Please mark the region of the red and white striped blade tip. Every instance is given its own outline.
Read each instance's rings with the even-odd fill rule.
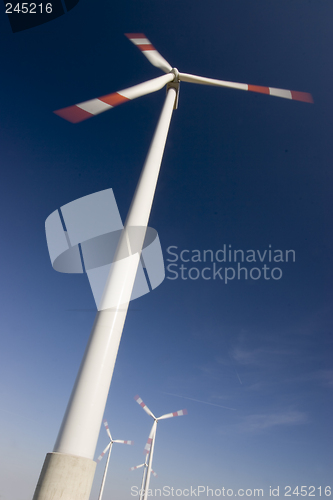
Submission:
[[[132,471],[136,469],[140,468],[146,464],[140,464],[140,465],[132,467],[129,469]]]
[[[180,416],[187,415],[187,413],[188,413],[186,409],[182,409],[184,410],[179,410],[179,411],[167,414],[164,415],[158,418],[158,420],[169,418]]]
[[[152,440],[151,438],[148,438],[148,440],[146,444],[144,449],[144,453],[148,454],[150,450],[151,446]]]
[[[55,111],[53,112],[57,115],[72,123],[78,123],[99,114],[123,103],[159,90],[166,84],[174,79],[174,75],[170,73],[128,88],[97,98],[93,99]]]
[[[156,477],[157,477],[157,473],[152,469],[151,470],[152,474]]]
[[[109,448],[111,445],[111,443],[109,443],[109,445],[105,448],[101,454],[97,459],[97,461],[100,461],[102,459],[106,452]]]
[[[104,419],[103,423],[106,429],[106,431],[110,439],[111,441],[112,439],[111,434],[108,426],[108,422],[105,420]]]
[[[117,92],[93,99],[74,105],[67,107],[54,111],[55,114],[68,121],[72,123],[78,123],[110,109],[118,105],[128,101],[129,99],[120,93]]]
[[[241,83],[220,80],[203,77],[184,73],[179,73],[179,79],[184,82],[193,83],[216,86],[232,88],[254,92],[259,93],[271,95],[292,100],[296,100],[309,103],[313,103],[313,99],[311,94],[304,92],[281,89],[277,88],[260,86]]]
[[[171,65],[169,64],[155,48],[143,33],[126,33],[125,35],[133,44],[137,46],[146,57],[150,63],[167,73],[171,71],[172,69]]]
[[[134,443],[134,441],[124,440],[115,440],[112,442],[116,443],[120,443],[129,445],[133,445]]]
[[[144,453],[148,454],[150,450],[152,442],[156,432],[156,428],[157,424],[156,421],[155,421],[152,427],[146,444],[144,449]]]
[[[138,395],[134,397],[134,398],[138,404],[142,407],[145,412],[153,418],[155,419],[155,417],[153,413],[151,411],[145,404],[139,396]]]

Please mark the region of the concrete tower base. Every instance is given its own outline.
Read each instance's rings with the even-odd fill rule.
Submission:
[[[33,500],[89,500],[92,485],[96,466],[96,462],[90,459],[76,456],[53,452],[47,454],[36,488]]]

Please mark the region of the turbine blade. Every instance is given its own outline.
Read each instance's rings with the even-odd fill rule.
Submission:
[[[146,465],[147,464],[140,464],[142,465],[135,466],[130,468],[131,472],[132,471]],[[157,477],[157,473],[152,469],[151,468],[151,473],[156,477]]]
[[[138,395],[134,397],[134,398],[141,407],[142,407],[145,412],[153,418],[155,419],[156,418],[152,412],[150,410],[145,404],[139,396]]]
[[[112,441],[111,433],[110,432],[107,421],[105,419],[104,422],[103,422],[106,429],[106,431],[111,441]]]
[[[54,113],[72,123],[78,123],[112,108],[118,105],[128,101],[159,90],[165,85],[174,79],[174,74],[168,74],[145,82],[123,90],[93,99],[71,106],[54,111]]]
[[[114,443],[120,443],[129,445],[133,445],[134,443],[134,441],[122,440],[113,440]]]
[[[126,33],[125,35],[133,44],[137,46],[146,57],[150,63],[167,73],[171,71],[172,67],[161,55],[154,47],[151,43],[146,37],[143,33]]]
[[[271,95],[288,99],[302,101],[302,102],[313,103],[313,99],[310,93],[267,87],[232,82],[213,79],[192,75],[184,73],[179,73],[179,77],[180,81],[199,84],[233,88],[243,90]]]
[[[140,465],[132,467],[129,469],[132,471],[136,469],[140,468],[146,464],[140,464]]]
[[[158,421],[162,419],[172,418],[173,417],[182,416],[187,414],[187,410],[185,409],[179,411],[167,414],[166,414],[162,416],[157,419]]]
[[[152,427],[146,444],[143,452],[148,454],[150,452],[151,444],[153,440],[154,436],[156,432],[156,421],[155,421]]]
[[[101,454],[98,458],[97,461],[100,461],[108,450],[111,445],[111,443],[108,444],[108,445]]]

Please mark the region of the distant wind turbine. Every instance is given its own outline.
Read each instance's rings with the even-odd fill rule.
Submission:
[[[147,470],[148,466],[148,462],[149,454],[147,453],[145,458],[145,462],[144,463],[137,466],[131,467],[130,470],[132,471],[139,468],[144,467],[140,491],[139,492],[139,500],[141,500],[143,499],[144,491],[144,487]],[[157,473],[152,469],[151,468],[151,473],[156,477],[157,477]]]
[[[106,447],[96,461],[100,462],[103,457],[108,450],[110,450],[109,451],[105,468],[102,481],[101,487],[99,495],[98,500],[101,500],[102,498],[105,483],[109,462],[112,449],[113,443],[118,443],[132,445],[135,443],[132,441],[116,440],[112,439],[112,438],[108,425],[107,421],[103,421],[104,425],[109,438],[110,438],[110,442],[107,447]]]
[[[161,416],[157,418],[155,416],[147,406],[138,395],[134,398],[141,407],[142,407],[145,412],[154,419],[154,422],[150,432],[148,440],[145,446],[145,451],[149,456],[148,465],[145,483],[144,488],[144,493],[141,500],[147,500],[148,493],[151,473],[152,469],[152,464],[154,448],[156,435],[157,425],[158,421],[164,419],[180,416],[186,415],[188,410],[184,409],[176,412],[166,414]]]

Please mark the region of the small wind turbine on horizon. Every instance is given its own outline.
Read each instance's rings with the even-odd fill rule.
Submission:
[[[137,394],[134,399],[143,409],[146,413],[154,419],[154,422],[150,432],[149,437],[144,450],[148,456],[149,455],[147,471],[143,489],[144,491],[141,497],[143,500],[147,500],[148,493],[150,480],[150,476],[152,471],[152,464],[154,448],[156,435],[157,425],[158,421],[174,417],[186,415],[188,410],[184,409],[176,412],[165,414],[157,418]]]
[[[60,470],[68,469],[68,473],[59,484],[59,491],[71,492],[74,482],[77,486],[77,499],[88,500],[94,475],[95,463],[93,459],[110,386],[118,349],[136,276],[152,205],[173,110],[177,108],[180,82],[226,87],[311,103],[313,97],[308,93],[213,79],[179,72],[167,62],[142,33],[131,33],[126,35],[131,42],[136,45],[151,63],[166,74],[126,89],[55,111],[57,115],[73,123],[78,123],[128,101],[161,89],[166,85],[167,91],[163,107],[136,189],[119,242],[88,343],[52,453],[47,455],[42,470],[35,493],[34,500],[45,500],[42,492],[48,489],[48,485],[55,484]],[[129,227],[144,227],[135,248],[127,261],[125,270],[123,265],[122,256],[128,252]],[[68,456],[75,456],[80,466],[68,465]],[[85,481],[82,480],[84,467],[89,473],[85,472]],[[155,434],[157,421],[154,421],[153,429]],[[148,467],[149,477],[151,468]]]
[[[109,450],[106,464],[103,476],[99,495],[98,500],[101,500],[102,498],[107,472],[109,464],[110,457],[112,449],[113,443],[118,443],[130,445],[133,445],[134,443],[133,441],[117,440],[112,439],[112,438],[108,425],[107,421],[103,421],[104,425],[106,429],[106,431],[110,440],[110,442],[106,448],[103,451],[98,458],[97,461],[100,462],[107,451]]]
[[[139,468],[144,467],[143,472],[141,487],[139,491],[139,500],[141,500],[143,499],[144,491],[144,487],[147,470],[148,466],[148,461],[149,455],[150,454],[146,453],[145,461],[144,463],[137,466],[131,467],[130,470],[132,471]],[[156,477],[157,477],[157,473],[152,469],[151,468],[151,473]]]

